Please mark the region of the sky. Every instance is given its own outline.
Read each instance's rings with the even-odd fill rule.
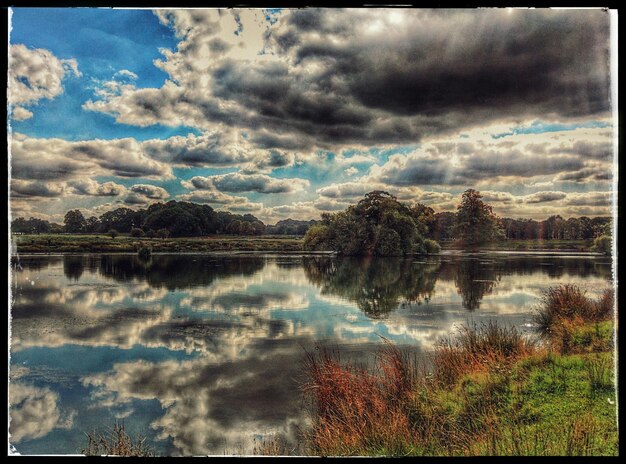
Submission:
[[[610,15],[604,10],[496,9],[435,10],[390,8],[352,9],[188,9],[160,10],[93,8],[13,8],[10,12],[8,85],[11,217],[37,217],[60,223],[68,209],[80,209],[87,218],[119,207],[144,208],[153,203],[174,200],[208,204],[218,210],[252,214],[269,224],[282,219],[319,219],[321,213],[341,211],[371,190],[386,190],[408,204],[423,203],[438,211],[455,211],[464,189],[476,188],[499,216],[542,220],[548,217],[611,216],[613,191],[615,125],[611,106]]]

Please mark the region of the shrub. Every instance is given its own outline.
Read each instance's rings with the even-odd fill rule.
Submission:
[[[162,228],[157,231],[157,236],[160,238],[165,239],[169,237],[170,236],[170,232],[168,229]]]
[[[149,229],[146,233],[146,236],[149,238],[155,238],[157,236],[157,232],[153,229]]]
[[[150,259],[152,251],[152,248],[143,246],[138,249],[138,257],[142,260],[146,261]]]
[[[435,240],[429,239],[425,239],[423,244],[426,252],[428,254],[439,254],[441,250],[441,246]]]
[[[131,236],[134,237],[142,237],[146,234],[145,233],[141,228],[132,228],[130,232]]]
[[[591,250],[597,252],[607,255],[611,255],[612,244],[611,237],[606,235],[601,235],[603,236],[598,237],[594,240],[594,244]]]
[[[119,234],[119,232],[118,231],[114,229],[110,229],[108,232],[108,235],[111,236],[112,239],[115,239]]]

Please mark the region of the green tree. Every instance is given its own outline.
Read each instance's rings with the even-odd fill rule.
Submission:
[[[409,207],[398,201],[396,197],[384,191],[374,191],[369,193],[355,205],[349,207],[344,211],[332,214],[323,213],[321,222],[311,227],[305,235],[304,242],[305,246],[310,249],[318,249],[332,250],[347,256],[364,255],[392,256],[425,252],[423,243],[426,226],[413,212]]]
[[[65,231],[69,233],[79,233],[85,231],[87,223],[83,215],[77,208],[76,210],[71,210],[66,213],[64,219],[64,223]]]
[[[464,244],[473,246],[503,238],[503,233],[500,228],[498,217],[493,212],[492,207],[482,201],[482,195],[477,191],[473,189],[468,189],[462,195],[461,204],[457,207],[456,222],[456,235]]]
[[[114,229],[110,229],[108,232],[108,236],[109,234],[113,240],[114,239],[119,235],[119,233],[118,231]]]

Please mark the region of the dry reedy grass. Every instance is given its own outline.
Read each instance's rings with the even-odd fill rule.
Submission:
[[[508,364],[533,353],[535,349],[534,343],[520,333],[513,327],[504,327],[490,320],[487,324],[468,326],[462,326],[455,335],[440,340],[433,354],[433,380],[440,386],[449,386],[454,384],[460,377],[469,372],[478,372],[490,369],[505,369]]]
[[[574,332],[578,327],[591,322],[601,322],[612,318],[614,309],[614,291],[608,288],[596,302],[585,295],[587,294],[575,284],[565,284],[556,287],[552,287],[545,291],[542,297],[541,304],[534,310],[533,321],[548,341],[551,347],[563,353],[567,353],[573,350],[571,346]]]
[[[413,369],[409,360],[395,347],[387,342],[379,356],[377,364],[378,373],[372,373],[365,369],[352,364],[342,364],[339,353],[322,348],[318,354],[307,353],[305,366],[311,378],[303,387],[304,391],[313,397],[315,408],[312,414],[316,424],[307,438],[315,453],[327,455],[350,455],[360,449],[379,449],[382,454],[405,454],[414,433],[404,406],[407,398],[413,389],[415,378]]]
[[[81,453],[90,456],[113,456],[136,457],[150,457],[154,455],[145,442],[147,438],[140,436],[134,438],[126,433],[123,421],[120,423],[116,422],[112,429],[105,433],[98,432],[94,431],[86,434],[88,438],[88,444],[86,448],[81,450]]]
[[[306,366],[310,379],[304,386],[304,391],[313,397],[315,410],[311,413],[315,423],[307,438],[315,454],[332,455],[352,455],[364,449],[377,450],[377,454],[389,455],[420,454],[433,451],[458,454],[469,447],[475,434],[490,424],[483,419],[495,413],[495,405],[502,387],[503,371],[509,363],[533,352],[535,346],[513,328],[500,327],[493,322],[479,327],[475,326],[462,328],[457,337],[444,340],[437,347],[434,354],[435,372],[429,376],[418,362],[387,342],[379,354],[374,372],[348,363],[342,363],[338,353],[321,348],[317,354],[307,353]],[[465,398],[466,411],[452,413],[441,406],[441,397],[435,401],[429,396],[442,394],[437,387],[450,386],[466,373],[485,371],[488,377],[478,399]]]

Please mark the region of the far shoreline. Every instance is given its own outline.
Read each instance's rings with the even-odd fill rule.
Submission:
[[[13,234],[11,238],[11,255],[29,254],[38,255],[65,254],[119,254],[136,253],[140,247],[148,247],[152,249],[152,254],[195,254],[236,255],[241,256],[261,254],[299,255],[314,256],[338,256],[334,251],[312,251],[303,249],[303,238],[295,236],[234,236],[220,235],[197,237],[164,238],[140,238],[122,235],[114,239],[103,234],[92,235],[56,234]],[[442,242],[441,255],[499,253],[528,254],[575,254],[581,256],[606,256],[600,253],[590,251],[593,244],[592,240],[505,240],[507,241],[489,243],[475,248],[464,248],[453,242]],[[406,257],[432,256],[437,255],[410,255]]]

